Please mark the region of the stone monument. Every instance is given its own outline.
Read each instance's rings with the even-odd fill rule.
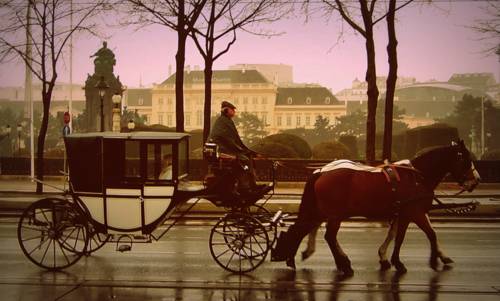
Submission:
[[[102,47],[93,55],[89,57],[91,58],[95,57],[94,62],[94,74],[87,77],[84,88],[85,90],[87,121],[87,131],[100,131],[101,105],[101,100],[98,89],[96,87],[102,76],[108,87],[103,97],[104,131],[112,131],[112,112],[113,108],[112,97],[114,95],[123,95],[124,88],[118,76],[114,75],[113,71],[116,61],[114,53],[107,47],[107,43],[105,40]]]

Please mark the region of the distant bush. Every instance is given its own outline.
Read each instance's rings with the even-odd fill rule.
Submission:
[[[495,149],[486,152],[482,155],[481,160],[500,160],[500,149]]]
[[[300,158],[304,159],[308,159],[311,157],[312,153],[311,149],[308,143],[303,139],[297,136],[289,134],[279,133],[281,134],[276,134],[268,136],[262,139],[263,140],[259,143],[264,145],[271,144],[281,144],[290,147],[296,154]]]
[[[329,159],[333,160],[338,159],[353,159],[352,153],[350,151],[347,146],[339,142],[323,142],[316,145],[312,148],[313,159]]]
[[[257,152],[267,157],[274,158],[300,158],[296,151],[289,146],[279,143],[267,142],[252,146],[252,149]]]
[[[343,135],[339,137],[338,142],[344,144],[349,150],[353,159],[359,158],[358,157],[358,153],[357,140],[356,136],[350,135]]]

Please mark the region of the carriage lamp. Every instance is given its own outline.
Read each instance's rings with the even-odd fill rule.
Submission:
[[[95,87],[96,89],[97,87],[100,98],[100,126],[101,130],[99,131],[104,132],[104,110],[103,105],[104,99],[103,99],[106,92],[109,87],[109,85],[105,82],[104,77],[105,76],[101,76],[98,82]]]
[[[120,121],[121,101],[121,95],[120,95],[117,94],[112,97],[113,107],[113,115],[112,119],[113,123],[112,130],[114,132],[120,132]]]
[[[128,129],[131,131],[133,131],[135,127],[135,124],[133,120],[131,119],[130,119],[127,125]]]
[[[20,123],[19,122],[17,126],[18,140],[18,154],[20,154],[21,142],[21,138],[22,124]]]

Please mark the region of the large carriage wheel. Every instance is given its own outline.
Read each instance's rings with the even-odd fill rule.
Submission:
[[[220,266],[229,271],[236,273],[243,273],[251,271],[255,269],[264,262],[270,248],[269,239],[266,228],[263,224],[253,217],[245,214],[235,213],[229,213],[215,224],[217,225],[212,228],[209,241],[210,250],[213,257]]]
[[[88,243],[88,235],[87,222],[72,205],[66,200],[51,198],[47,198],[35,202],[25,209],[22,214],[18,224],[18,241],[23,252],[32,262],[41,267],[51,270],[63,269],[72,265],[80,259],[86,250]]]
[[[253,205],[249,207],[251,215],[254,217],[262,223],[266,229],[268,233],[269,239],[269,245],[271,248],[277,238],[277,225],[270,222],[274,216],[271,212],[261,205],[255,204],[253,204]]]

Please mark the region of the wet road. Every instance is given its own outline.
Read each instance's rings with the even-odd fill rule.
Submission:
[[[402,259],[408,269],[407,274],[398,277],[393,270],[379,273],[376,251],[385,234],[385,229],[376,223],[363,224],[352,222],[344,223],[339,235],[339,242],[352,261],[355,275],[348,279],[342,279],[337,275],[329,249],[323,239],[319,239],[317,252],[304,263],[297,257],[298,268],[295,272],[285,267],[284,263],[266,262],[255,271],[243,276],[233,275],[225,271],[213,261],[208,245],[210,226],[203,224],[178,225],[161,240],[152,244],[135,244],[131,252],[115,252],[116,244],[109,244],[89,257],[82,258],[78,263],[62,272],[46,272],[32,264],[22,253],[17,241],[16,224],[7,219],[0,223],[0,300],[7,300],[249,300],[416,300],[500,300],[500,223],[441,223],[435,224],[442,250],[456,261],[450,268],[439,267],[439,271],[434,271],[427,265],[429,252],[428,243],[422,232],[414,227],[409,229],[402,252]]]

